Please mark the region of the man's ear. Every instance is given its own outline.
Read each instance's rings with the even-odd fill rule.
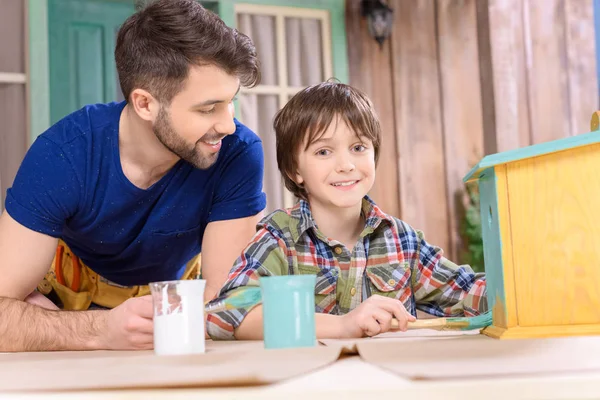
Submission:
[[[138,116],[142,119],[146,121],[153,122],[156,118],[160,109],[160,103],[147,91],[143,89],[138,88],[133,91],[130,96],[130,103]]]

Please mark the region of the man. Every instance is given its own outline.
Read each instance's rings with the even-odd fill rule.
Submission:
[[[233,100],[241,86],[254,86],[259,80],[258,60],[251,39],[228,26],[193,0],[158,0],[128,19],[118,33],[115,55],[120,82],[126,102],[87,106],[58,122],[36,140],[25,157],[6,199],[6,210],[0,218],[0,351],[80,350],[85,349],[152,349],[152,302],[146,284],[155,281],[193,278],[197,273],[199,253],[202,252],[202,278],[207,280],[205,299],[213,298],[225,280],[233,263],[252,236],[266,202],[262,189],[263,157],[261,141],[255,134],[234,119]],[[72,311],[58,310],[51,299]]]

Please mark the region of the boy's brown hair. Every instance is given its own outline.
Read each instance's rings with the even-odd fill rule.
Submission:
[[[115,59],[121,87],[124,96],[127,100],[134,89],[141,88],[149,92],[160,101],[169,102],[182,89],[191,65],[213,65],[222,69],[229,74],[239,77],[242,86],[251,87],[260,81],[259,63],[254,45],[250,38],[225,24],[217,15],[206,9],[197,0],[158,0],[151,2],[144,8],[127,19],[118,32],[115,51]]]
[[[353,87],[333,80],[307,87],[292,97],[289,101],[276,115],[274,121],[274,128],[276,136],[276,147],[278,167],[283,177],[286,188],[298,198],[307,199],[307,194],[304,188],[296,183],[293,178],[297,173],[299,151],[304,144],[304,151],[324,134],[330,124],[339,116],[357,136],[369,139],[373,145],[376,164],[378,160],[381,137],[381,129],[379,119],[369,98],[361,91]]]

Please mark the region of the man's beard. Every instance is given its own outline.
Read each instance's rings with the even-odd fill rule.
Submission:
[[[201,148],[202,144],[200,139],[192,146],[188,145],[175,131],[171,125],[170,116],[165,107],[161,106],[155,123],[153,125],[153,132],[161,143],[168,149],[182,159],[199,169],[207,169],[213,165],[216,161],[219,153],[203,154]],[[205,134],[201,139],[207,141],[215,141],[222,138],[224,135],[214,134]]]

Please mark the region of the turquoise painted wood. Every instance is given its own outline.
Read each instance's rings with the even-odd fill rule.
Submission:
[[[135,12],[133,1],[72,0],[48,0],[49,61],[50,91],[50,120],[53,124],[66,115],[87,104],[103,103],[122,99],[114,59],[114,50],[117,31],[126,18]]]
[[[33,143],[37,136],[47,129],[50,125],[50,100],[49,77],[48,30],[48,17],[47,2],[44,0],[28,0],[28,23],[29,45],[29,82],[28,86],[29,96],[29,107],[31,111],[29,114],[30,125],[29,126],[29,144]]]
[[[330,14],[331,29],[333,74],[335,78],[345,83],[349,82],[348,62],[346,37],[345,18],[345,0],[244,0],[219,0],[219,16],[230,26],[236,26],[234,8],[235,4],[253,4],[304,8],[321,9],[328,10]]]
[[[207,1],[200,1],[200,2],[206,9],[210,10],[216,14],[219,14],[219,7],[218,0],[209,0]]]
[[[494,166],[520,160],[543,155],[596,143],[600,143],[600,131],[596,131],[588,133],[529,146],[513,150],[486,156],[475,166],[471,170],[463,179],[464,183],[477,179],[482,171]]]
[[[484,245],[484,259],[487,287],[488,306],[491,311],[495,304],[497,298],[501,300],[503,304],[506,304],[505,297],[502,255],[502,243],[500,230],[497,194],[497,180],[494,168],[489,168],[482,172],[478,182],[480,194],[480,208],[481,218],[482,238]]]

